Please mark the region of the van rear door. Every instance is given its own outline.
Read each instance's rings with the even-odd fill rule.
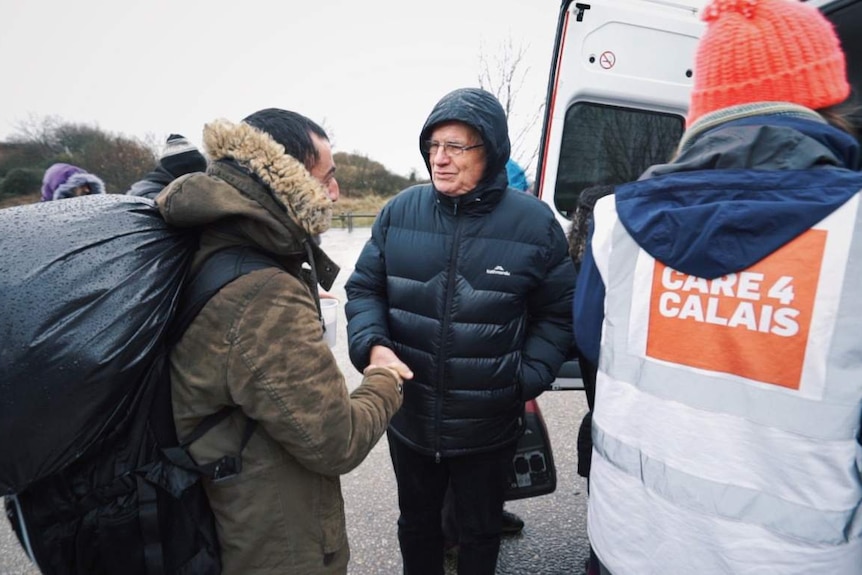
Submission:
[[[700,18],[708,0],[601,0],[585,1],[563,0],[558,18],[554,54],[550,70],[535,186],[537,196],[548,203],[567,232],[571,229],[570,218],[582,190],[595,185],[614,185],[637,179],[647,167],[670,159],[683,132],[693,74],[694,54],[705,25]],[[808,0],[834,22],[847,58],[848,75],[857,99],[862,92],[862,0]],[[553,389],[582,389],[577,362],[568,360],[561,369]],[[862,107],[853,119],[862,126]]]
[[[595,0],[587,2],[563,1],[558,19],[554,55],[550,74],[536,177],[537,195],[550,206],[566,232],[570,229],[569,219],[582,190],[595,185],[618,184],[636,179],[649,166],[669,159],[683,132],[696,45],[703,28],[698,12],[706,0],[682,0],[674,2],[651,0]],[[575,359],[564,363],[552,387],[556,390],[583,389],[580,370]]]
[[[703,28],[698,14],[705,0],[595,0],[563,2],[558,20],[554,56],[549,81],[542,139],[536,176],[537,195],[552,207],[564,228],[568,230],[568,219],[582,190],[596,184],[617,184],[636,179],[649,165],[666,161],[671,155],[683,131],[696,45]]]

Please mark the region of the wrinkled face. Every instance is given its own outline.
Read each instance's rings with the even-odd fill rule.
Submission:
[[[335,177],[336,167],[333,158],[331,146],[330,142],[312,133],[311,138],[318,153],[319,159],[313,167],[309,170],[312,176],[319,180],[324,186],[330,199],[334,202],[338,200],[340,193],[339,185]]]
[[[484,174],[486,163],[486,153],[479,132],[469,125],[458,122],[451,122],[437,125],[430,134],[429,141],[431,145],[428,153],[433,184],[438,191],[448,196],[459,196],[474,190]]]

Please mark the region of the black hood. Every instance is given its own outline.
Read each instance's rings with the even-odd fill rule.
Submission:
[[[437,103],[424,124],[419,137],[420,152],[430,175],[431,169],[428,155],[421,151],[423,141],[429,139],[429,135],[436,125],[451,121],[458,121],[469,125],[477,130],[481,135],[484,145],[487,163],[485,173],[476,189],[492,187],[505,189],[508,183],[505,166],[510,154],[510,145],[506,115],[500,103],[490,92],[477,88],[463,88],[448,93]]]

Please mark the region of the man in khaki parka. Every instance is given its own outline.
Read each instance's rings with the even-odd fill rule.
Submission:
[[[174,181],[155,199],[166,221],[175,226],[203,227],[199,250],[193,263],[193,273],[208,254],[231,245],[249,245],[267,254],[284,267],[256,270],[231,282],[210,299],[171,353],[172,405],[179,438],[186,437],[203,418],[229,405],[239,409],[192,445],[191,451],[198,464],[208,463],[227,453],[237,453],[249,418],[258,424],[242,455],[242,471],[235,476],[205,485],[216,520],[224,574],[346,574],[349,553],[339,476],[360,465],[385,431],[389,421],[401,404],[401,374],[387,366],[369,366],[359,387],[350,395],[335,359],[323,338],[317,284],[328,290],[338,270],[312,238],[329,228],[333,199],[338,193],[330,144],[324,131],[307,117],[283,110],[266,108],[236,124],[221,120],[204,127],[204,148],[210,160],[206,173],[189,174]]]

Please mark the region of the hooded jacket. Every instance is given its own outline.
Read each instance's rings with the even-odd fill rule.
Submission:
[[[699,572],[704,573],[857,573],[862,562],[862,360],[859,351],[862,312],[856,292],[862,263],[859,145],[850,135],[830,126],[811,110],[784,104],[755,104],[728,109],[697,121],[684,136],[675,161],[649,169],[638,182],[617,187],[615,197],[602,198],[595,207],[595,228],[578,281],[574,311],[578,346],[599,366],[591,433],[593,441],[588,521],[591,543],[604,566],[613,573]]]
[[[404,404],[389,429],[411,448],[430,455],[451,456],[496,449],[516,441],[522,432],[524,401],[536,396],[549,387],[571,344],[570,313],[574,274],[563,231],[547,206],[531,195],[507,188],[506,163],[510,152],[505,114],[494,97],[480,89],[461,89],[446,95],[431,112],[420,133],[420,145],[440,122],[460,121],[480,132],[487,160],[485,172],[474,191],[452,198],[437,191],[432,184],[409,187],[387,203],[373,225],[372,235],[361,253],[346,287],[349,347],[352,362],[359,370],[367,366],[372,345],[388,346],[414,371],[414,378],[404,389]],[[430,173],[429,156],[422,154]]]
[[[242,470],[237,476],[204,484],[216,519],[224,574],[345,574],[349,554],[339,476],[359,465],[379,439],[401,402],[398,381],[388,370],[372,369],[351,395],[323,335],[315,284],[302,280],[301,266],[306,262],[327,289],[338,270],[309,238],[328,228],[332,205],[320,183],[268,135],[244,123],[235,125],[223,121],[208,125],[204,132],[205,146],[212,162],[206,173],[189,174],[172,182],[155,200],[170,225],[203,228],[193,271],[209,253],[231,245],[251,245],[273,257],[284,267],[252,271],[227,285],[208,301],[171,353],[172,401],[179,438],[187,436],[204,417],[229,405],[239,409],[191,446],[191,454],[200,465],[237,451],[249,418],[258,422],[253,435],[242,453]]]
[[[44,174],[41,192],[41,201],[49,201],[73,197],[72,192],[80,186],[87,186],[92,194],[105,194],[105,183],[98,177],[77,166],[64,163],[56,163],[49,167]]]

